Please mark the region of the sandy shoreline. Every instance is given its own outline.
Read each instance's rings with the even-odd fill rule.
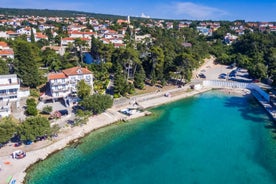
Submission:
[[[1,164],[0,179],[0,184],[4,184],[8,183],[8,180],[12,178],[12,179],[16,180],[16,183],[23,183],[26,172],[25,172],[28,167],[36,163],[37,161],[46,159],[48,155],[64,148],[71,142],[84,136],[94,130],[104,127],[121,120],[128,120],[144,116],[148,114],[149,112],[145,110],[145,111],[129,116],[124,115],[118,112],[119,109],[128,108],[131,99],[129,99],[129,103],[123,105],[117,106],[113,106],[112,108],[101,114],[96,116],[90,117],[88,123],[81,127],[68,128],[64,128],[62,132],[59,136],[59,140],[53,140],[49,146],[33,151],[27,152],[27,156],[23,159],[19,160],[12,159],[9,155],[0,157]],[[146,109],[148,108],[157,106],[172,102],[177,100],[195,95],[210,90],[210,88],[204,88],[200,90],[187,91],[188,87],[186,88],[178,88],[154,94],[149,94],[135,99],[139,104],[141,106]],[[163,96],[165,93],[169,93],[172,95],[169,97]],[[10,164],[4,164],[8,162]]]

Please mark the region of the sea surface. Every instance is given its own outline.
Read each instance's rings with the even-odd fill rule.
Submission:
[[[44,161],[37,163],[29,170],[25,183],[30,184],[276,184],[276,147],[275,130],[269,117],[261,106],[252,98],[236,96],[216,91],[212,91],[153,109],[153,116],[113,125],[96,131],[81,140],[80,144],[74,144],[59,152],[54,154]]]

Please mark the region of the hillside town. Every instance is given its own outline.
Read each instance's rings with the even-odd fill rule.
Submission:
[[[16,53],[8,43],[20,37],[25,39],[28,42],[40,43],[41,51],[48,49],[52,50],[58,55],[62,56],[71,51],[74,46],[80,53],[80,59],[87,64],[96,63],[100,62],[99,58],[91,57],[91,44],[92,38],[96,38],[106,45],[113,45],[114,48],[125,48],[132,38],[136,44],[148,42],[152,42],[156,39],[150,34],[143,34],[141,27],[149,28],[174,29],[196,28],[199,35],[210,37],[214,35],[221,26],[221,22],[217,21],[202,21],[198,22],[188,21],[175,21],[151,19],[145,19],[134,26],[132,22],[132,17],[129,16],[124,19],[111,20],[105,19],[98,19],[91,17],[80,16],[70,17],[45,17],[26,15],[27,16],[9,15],[1,15],[0,16],[0,39],[0,58],[8,63],[11,72],[12,67],[12,63],[15,58]],[[86,68],[77,65],[60,71],[51,70],[53,71],[43,75],[47,77],[47,84],[45,84],[46,89],[40,93],[40,101],[55,100],[61,98],[65,99],[69,96],[77,93],[76,83],[83,79],[93,89],[93,84],[94,78],[93,73]],[[1,117],[12,115],[12,108],[18,108],[23,105],[19,103],[21,99],[31,95],[27,88],[20,85],[22,80],[14,73],[0,76],[1,90]],[[260,31],[272,33],[276,31],[276,25],[268,22],[254,22],[234,21],[230,27],[231,33],[227,32],[223,37],[224,44],[230,44],[236,40],[247,31],[248,32]],[[193,43],[187,42],[184,37],[182,47],[193,47]],[[82,44],[77,45],[76,39]]]
[[[45,156],[60,148],[53,147],[53,140],[67,140],[66,144],[57,141],[60,147],[64,147],[67,143],[88,133],[93,130],[118,121],[126,121],[132,118],[151,114],[146,108],[166,103],[207,91],[213,88],[233,88],[244,95],[248,95],[250,90],[255,91],[254,95],[275,121],[276,117],[276,97],[275,93],[276,79],[276,22],[247,22],[242,20],[230,21],[201,21],[156,19],[127,16],[123,17],[105,16],[101,18],[77,14],[73,16],[45,16],[0,14],[0,135],[0,149],[11,152],[12,159],[21,159],[27,157],[26,150],[16,150],[24,145],[37,146],[33,143],[45,142],[40,144],[36,149],[50,147]],[[65,130],[59,139],[60,130]],[[28,146],[30,152],[36,150]],[[93,117],[96,123],[91,125]],[[37,162],[33,159],[30,163]]]

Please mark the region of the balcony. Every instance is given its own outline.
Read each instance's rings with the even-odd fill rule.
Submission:
[[[5,97],[12,96],[16,96],[17,94],[17,92],[12,92],[8,93],[0,93],[0,97]]]
[[[58,85],[69,84],[69,81],[58,81],[56,82],[51,82],[51,85],[54,86]]]
[[[55,89],[57,88],[52,88],[52,92],[65,92],[69,90],[69,88],[59,88]]]
[[[77,82],[77,80],[70,80],[70,84],[76,84]]]

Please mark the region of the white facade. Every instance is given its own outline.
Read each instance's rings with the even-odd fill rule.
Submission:
[[[83,80],[88,84],[91,86],[93,86],[93,78],[92,74],[85,74],[81,75],[81,74],[79,75],[73,75],[68,77],[70,82],[70,85],[69,85],[71,89],[71,92],[77,92],[77,85],[79,81]]]
[[[36,30],[33,28],[20,28],[22,29],[18,29],[17,32],[18,34],[22,34],[31,35],[31,29],[32,29],[34,34],[36,34]]]
[[[71,43],[73,44],[75,41],[74,39],[68,38],[63,38],[65,39],[61,39],[61,46],[68,46],[70,42]]]
[[[18,80],[16,75],[14,74],[12,75],[0,75],[0,101],[14,101],[18,100],[18,96],[17,96],[20,86],[19,80]]]
[[[11,113],[11,108],[10,110],[11,103],[9,102],[19,102],[20,98],[27,97],[30,95],[30,90],[20,91],[20,84],[19,80],[15,74],[11,74],[13,75],[0,75],[0,117],[2,117],[9,116]]]
[[[6,38],[5,39],[9,38],[9,36],[5,31],[1,31],[0,34],[1,39],[2,38]]]
[[[65,97],[69,95],[70,93],[69,82],[68,78],[64,78],[60,79],[54,79],[49,81],[50,83],[50,87],[51,93],[53,97]]]
[[[77,85],[79,81],[84,80],[87,84],[91,86],[93,92],[93,76],[91,72],[88,69],[79,67],[75,67],[68,69],[64,70],[60,73],[52,73],[48,75],[48,80],[50,89],[51,97],[56,98],[64,98],[68,96],[69,94],[77,92]]]

